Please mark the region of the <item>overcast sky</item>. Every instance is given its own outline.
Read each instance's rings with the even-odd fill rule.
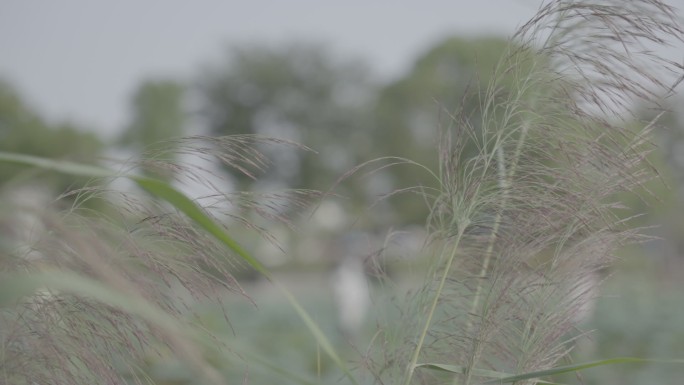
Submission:
[[[386,79],[397,76],[407,70],[416,56],[440,39],[452,34],[496,34],[508,36],[539,7],[535,0],[433,0],[411,1],[381,0],[368,1],[358,0],[333,1],[315,0],[254,0],[250,1],[210,0],[126,0],[108,1],[86,0],[3,0],[0,10],[0,77],[14,85],[28,102],[49,119],[74,121],[110,136],[127,122],[129,97],[140,81],[150,76],[169,76],[181,79],[192,79],[203,65],[219,59],[227,46],[256,42],[276,44],[297,39],[326,44],[339,56],[354,57],[367,61],[375,72]]]

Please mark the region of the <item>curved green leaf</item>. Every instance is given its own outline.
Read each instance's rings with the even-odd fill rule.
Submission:
[[[272,279],[270,272],[255,258],[245,250],[213,220],[198,207],[196,203],[179,191],[167,183],[160,180],[145,177],[133,176],[127,176],[142,188],[151,194],[166,201],[182,212],[226,246],[238,255],[251,266],[270,280]]]
[[[442,371],[458,374],[465,374],[466,370],[464,367],[453,365],[433,363],[424,363],[416,365],[417,368],[422,367],[424,368]],[[509,374],[500,372],[481,369],[474,369],[473,374],[484,377],[503,378],[511,375]]]
[[[91,177],[107,177],[116,176],[116,174],[110,170],[101,167],[76,163],[67,161],[44,158],[29,155],[0,151],[0,161],[19,164],[41,168],[47,170],[51,170],[66,174]]]
[[[615,358],[563,366],[558,367],[545,370],[537,371],[515,375],[494,371],[481,369],[474,369],[472,374],[483,377],[492,377],[494,379],[479,383],[482,385],[489,385],[511,383],[524,380],[545,377],[571,372],[575,372],[594,367],[626,363],[654,363],[677,364],[684,364],[684,360],[677,359],[671,360],[666,360],[644,359],[632,357],[620,357]],[[466,371],[464,367],[454,365],[434,363],[423,363],[415,366],[435,370],[444,371],[456,374],[465,374]],[[539,381],[540,383],[547,384],[555,384],[552,382]]]
[[[270,279],[270,274],[263,265],[246,251],[215,222],[208,216],[189,198],[166,182],[152,178],[130,175],[120,175],[110,170],[101,167],[60,160],[56,160],[21,154],[4,152],[0,151],[0,161],[22,164],[73,175],[98,178],[105,177],[126,177],[151,194],[168,202],[178,209],[211,234],[222,243],[237,254],[251,266]]]
[[[680,364],[684,364],[684,360],[674,359],[676,360],[663,360],[645,359],[630,357],[620,357],[609,359],[589,362],[557,367],[545,370],[526,373],[491,380],[481,383],[481,385],[487,385],[511,383],[524,380],[550,376],[564,373],[580,371],[586,369],[594,367],[626,363],[659,363]]]

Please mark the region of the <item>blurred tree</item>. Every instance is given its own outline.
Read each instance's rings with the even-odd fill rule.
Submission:
[[[50,124],[41,119],[37,113],[27,106],[14,89],[7,83],[0,81],[0,151],[6,151],[57,159],[65,159],[78,162],[94,163],[102,148],[102,143],[95,134],[84,132],[74,125],[66,123]],[[41,178],[31,178],[35,181],[39,181],[42,185],[60,192],[83,185],[86,179],[54,173],[38,171]],[[28,178],[31,174],[23,167],[11,165],[4,163],[0,167],[0,184],[9,183],[13,178],[24,177]]]
[[[494,74],[495,68],[507,50],[509,43],[505,39],[489,37],[471,39],[458,37],[452,37],[438,43],[417,59],[411,71],[404,77],[388,85],[381,90],[375,110],[376,128],[372,142],[382,146],[381,153],[402,156],[436,169],[437,159],[435,151],[441,133],[440,126],[450,126],[462,123],[453,121],[452,116],[463,118],[476,130],[481,129],[481,100]],[[403,222],[423,223],[428,211],[420,196],[405,195],[394,198],[393,206],[401,208],[400,212]],[[399,170],[389,170],[388,181],[395,188],[435,184],[420,168],[404,166]],[[473,156],[475,148],[466,152],[463,156]]]
[[[204,110],[211,131],[216,134],[258,134],[296,141],[321,152],[317,155],[280,148],[265,151],[275,164],[265,180],[291,187],[325,188],[346,171],[363,162],[383,156],[401,156],[432,167],[436,165],[435,149],[440,135],[440,124],[454,125],[449,114],[466,111],[468,115],[463,115],[476,130],[481,121],[479,113],[483,95],[508,44],[506,40],[498,38],[450,38],[439,43],[417,60],[412,70],[405,76],[380,89],[370,82],[367,72],[359,64],[339,63],[318,46],[295,44],[280,48],[248,47],[233,49],[225,62],[206,71],[201,80]],[[432,183],[423,170],[405,166],[384,169],[367,178],[345,182],[342,193],[357,198],[357,207],[366,207],[380,195],[401,188]],[[374,221],[378,224],[398,219],[403,223],[423,223],[428,211],[421,197],[406,195],[392,200]],[[244,189],[248,178],[237,176]]]
[[[368,138],[370,127],[369,102],[374,90],[364,67],[358,63],[342,63],[335,61],[321,46],[305,44],[293,44],[274,48],[261,46],[234,48],[224,62],[206,71],[199,85],[204,99],[204,113],[213,134],[257,134],[297,142],[320,152],[316,154],[282,146],[258,148],[274,162],[264,179],[268,183],[289,187],[326,189],[340,175],[375,152]],[[234,175],[242,189],[249,180],[243,176]]]
[[[682,96],[663,101],[664,107],[664,114],[662,108],[654,109],[653,106],[643,105],[636,106],[637,116],[646,122],[661,116],[655,125],[654,139],[656,148],[649,156],[649,160],[660,176],[647,185],[648,192],[639,197],[629,196],[623,198],[628,209],[624,216],[638,216],[638,224],[651,227],[650,231],[659,237],[656,242],[651,242],[651,246],[659,243],[659,254],[665,255],[665,264],[672,264],[666,267],[671,272],[683,267],[684,257],[684,218],[681,214],[684,209],[684,115],[681,108],[684,103]]]
[[[140,153],[154,153],[154,160],[169,161],[174,159],[174,147],[168,139],[177,138],[183,135],[186,122],[186,116],[183,105],[184,93],[184,87],[175,81],[167,80],[144,81],[135,91],[132,101],[132,121],[123,134],[121,141],[123,145],[130,146]],[[159,168],[153,168],[148,167],[145,171],[161,177]]]
[[[660,154],[673,172],[673,177],[676,181],[679,193],[684,194],[684,115],[681,108],[684,104],[684,98],[681,97],[668,101],[667,111],[658,121],[658,130],[656,134],[659,149],[661,150]],[[655,114],[652,110],[648,110],[644,105],[639,108],[642,112],[640,115],[649,120],[655,118]],[[684,204],[684,195],[680,195],[680,198]]]

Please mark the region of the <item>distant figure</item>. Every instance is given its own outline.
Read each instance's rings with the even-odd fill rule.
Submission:
[[[11,190],[5,195],[1,197],[3,204],[7,203],[9,208],[14,210],[9,218],[1,218],[5,220],[0,223],[0,230],[3,230],[2,238],[8,237],[0,240],[1,246],[9,246],[11,253],[28,261],[34,261],[43,259],[43,255],[38,251],[34,249],[34,245],[40,238],[46,230],[41,213],[41,208],[48,208],[52,199],[50,191],[37,185],[25,185]]]
[[[334,274],[332,282],[338,314],[339,327],[342,333],[348,338],[353,338],[360,330],[365,320],[370,304],[370,293],[363,263],[360,256],[346,255],[336,268]]]

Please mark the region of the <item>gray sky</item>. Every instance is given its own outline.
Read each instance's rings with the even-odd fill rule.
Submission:
[[[299,39],[327,44],[338,56],[355,57],[367,61],[378,75],[388,79],[407,70],[416,56],[440,39],[451,34],[496,34],[508,36],[535,12],[539,2],[532,0],[434,0],[412,1],[382,0],[367,1],[357,0],[336,1],[314,0],[256,0],[239,2],[231,0],[126,0],[108,1],[86,0],[3,0],[0,11],[0,77],[14,85],[28,102],[50,120],[74,120],[110,137],[127,122],[130,95],[140,81],[150,76],[170,76],[181,79],[192,79],[203,65],[219,59],[227,46],[253,42],[276,43]]]

